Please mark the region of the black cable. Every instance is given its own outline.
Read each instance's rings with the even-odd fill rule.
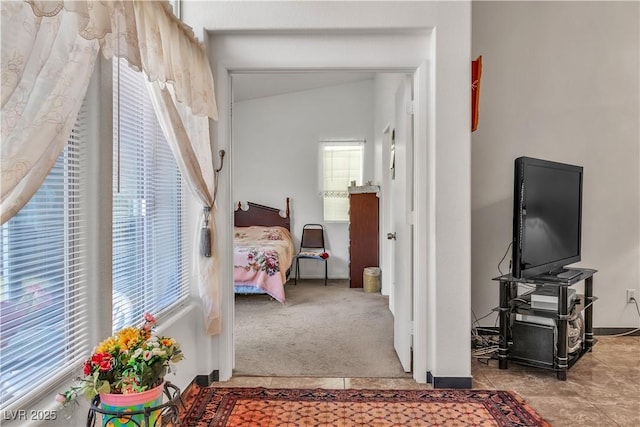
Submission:
[[[478,319],[476,316],[474,311],[472,309],[472,313],[475,319],[475,323],[478,323],[479,325],[479,321],[484,319],[484,318],[488,317],[496,312],[492,311],[482,317]]]
[[[624,333],[613,335],[608,336],[610,337],[620,337],[630,335],[640,331],[640,328],[635,328],[635,329],[628,331]],[[640,316],[640,308],[638,304],[638,302],[633,296],[629,299],[634,303],[639,316]]]
[[[500,274],[500,275],[504,275],[504,274],[501,270],[500,266],[506,257],[513,243],[513,242],[514,241],[510,242],[502,258],[498,264],[498,270]]]
[[[495,313],[496,312],[492,311],[487,314],[479,319],[477,317],[473,309],[472,310],[472,315],[475,320],[472,325],[472,336],[473,334],[472,340],[480,341],[480,343],[476,343],[477,346],[484,347],[488,346],[491,344],[488,338],[480,335],[478,331],[483,330],[480,326],[479,321]]]

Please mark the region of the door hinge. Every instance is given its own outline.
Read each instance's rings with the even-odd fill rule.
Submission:
[[[413,100],[409,101],[407,103],[406,111],[407,109],[407,114],[412,115],[416,114],[415,113],[415,101]]]

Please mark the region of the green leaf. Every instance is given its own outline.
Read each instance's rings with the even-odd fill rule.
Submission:
[[[102,381],[98,389],[97,388],[98,393],[110,393],[111,389],[110,385],[108,381]]]

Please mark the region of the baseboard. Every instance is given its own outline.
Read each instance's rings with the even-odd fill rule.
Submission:
[[[598,336],[617,335],[634,331],[634,332],[629,334],[629,336],[640,336],[640,328],[626,327],[617,327],[613,328],[593,328],[593,335]],[[495,327],[483,327],[482,330],[478,330],[478,335],[491,335],[499,333],[499,328]]]
[[[195,379],[195,383],[199,386],[203,387],[207,387],[212,384],[211,383],[219,381],[219,370],[215,370],[210,373],[211,374],[205,375],[197,375]]]
[[[593,328],[593,332],[595,336],[599,336],[616,335],[627,333],[633,331],[633,333],[628,334],[628,336],[640,336],[640,328],[633,328],[627,327],[629,328]]]
[[[479,327],[477,330],[478,335],[492,335],[499,334],[499,327],[494,327],[488,326],[490,327]]]
[[[454,389],[471,389],[473,386],[473,381],[472,377],[437,377],[433,376],[429,370],[427,373],[427,382],[432,385],[434,389],[443,389],[447,388]]]

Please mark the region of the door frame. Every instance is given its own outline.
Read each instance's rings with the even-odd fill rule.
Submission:
[[[233,166],[233,157],[231,111],[232,95],[231,74],[238,72],[333,71],[367,71],[412,73],[414,77],[415,104],[414,133],[414,159],[423,159],[427,167],[414,170],[414,189],[425,189],[424,195],[416,190],[415,233],[426,237],[414,241],[413,264],[414,356],[413,377],[416,382],[423,383],[427,381],[426,374],[428,361],[427,344],[430,332],[427,326],[427,294],[435,279],[427,272],[435,257],[434,232],[435,221],[432,216],[435,210],[434,184],[427,179],[434,175],[433,158],[426,155],[435,153],[435,135],[426,128],[435,122],[434,109],[429,107],[427,93],[434,90],[435,82],[429,69],[434,66],[430,59],[429,44],[431,32],[428,28],[409,31],[379,31],[373,34],[350,31],[341,34],[331,31],[327,46],[326,34],[319,32],[311,34],[272,32],[240,32],[212,34],[209,41],[215,47],[217,41],[223,41],[220,49],[231,49],[221,55],[224,59],[212,60],[219,107],[219,121],[213,124],[211,131],[212,141],[227,152],[229,160],[220,177],[216,220],[218,247],[231,248],[233,244],[233,230],[231,170]],[[221,250],[219,259],[221,310],[223,322],[218,344],[219,358],[219,378],[222,382],[231,378],[235,360],[235,347],[233,335],[234,311],[234,296],[232,286],[223,285],[233,283],[232,251]],[[295,45],[310,46],[323,44],[323,52],[335,51],[333,55],[324,56],[312,47],[307,57],[281,56],[272,53],[281,50],[297,51]],[[266,56],[259,53],[270,40],[278,49],[267,49],[271,54]],[[241,46],[256,35],[259,46]],[[346,47],[354,48],[351,55],[336,54]],[[388,42],[381,46],[376,41],[383,37]],[[230,36],[238,46],[223,39]],[[381,234],[386,236],[386,229]]]

